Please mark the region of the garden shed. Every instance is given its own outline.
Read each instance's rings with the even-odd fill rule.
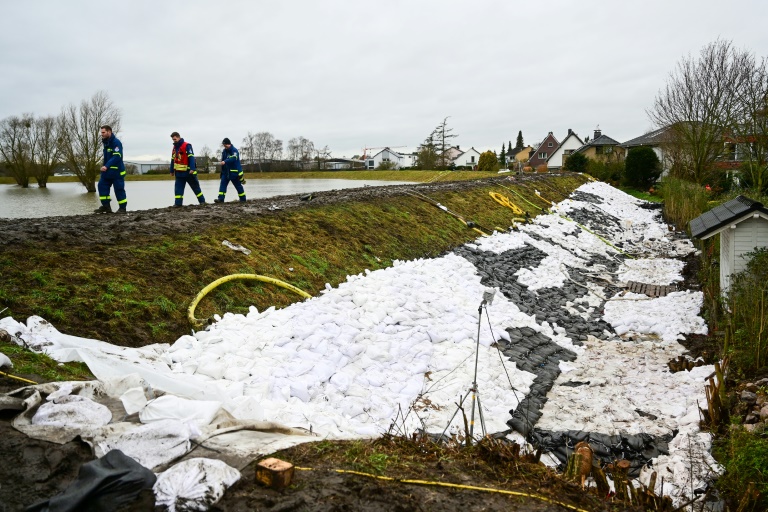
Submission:
[[[768,209],[761,203],[740,195],[733,199],[708,211],[689,222],[692,237],[704,240],[719,233],[721,237],[720,242],[720,284],[722,293],[726,293],[730,286],[730,276],[745,269],[748,259],[744,256],[758,248],[768,248]]]

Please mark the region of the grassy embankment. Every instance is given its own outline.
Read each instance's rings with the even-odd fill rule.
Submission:
[[[19,320],[38,314],[69,334],[100,339],[122,345],[139,346],[159,342],[172,342],[190,329],[185,314],[192,299],[206,285],[220,277],[236,273],[256,273],[286,281],[316,296],[327,282],[334,286],[346,280],[346,276],[390,266],[394,260],[436,256],[476,237],[477,233],[430,203],[408,196],[362,202],[317,206],[266,215],[253,219],[179,235],[136,237],[106,246],[74,247],[60,243],[39,243],[5,248],[0,251],[0,309]],[[220,286],[198,306],[196,316],[201,319],[222,312],[246,313],[251,303],[261,310],[271,306],[284,307],[299,298],[284,289],[260,283],[237,281]],[[537,212],[502,187],[490,183],[468,191],[434,193],[429,196],[483,227],[504,229],[511,225],[512,211],[489,198],[489,192],[502,192],[533,215]],[[507,184],[536,204],[545,204],[533,194],[537,186],[548,199],[560,201],[586,179],[579,175],[548,178],[548,184]],[[231,250],[221,244],[224,239],[251,249],[250,256]]]
[[[727,300],[722,298],[719,283],[720,236],[715,236],[703,241],[696,241],[697,247],[701,249],[699,279],[705,299],[705,314],[711,334],[716,337],[721,351],[721,358],[729,361],[729,372],[723,397],[725,406],[733,408],[739,403],[738,396],[742,383],[759,375],[766,376],[765,368],[768,361],[768,252],[762,251],[755,256],[746,271],[733,279],[732,289]],[[751,434],[737,426],[742,420],[740,413],[729,417],[727,410],[722,416],[723,423],[710,426],[717,437],[713,451],[719,462],[725,466],[727,472],[718,482],[719,488],[735,509],[741,500],[750,493],[750,487],[762,495],[750,504],[763,511],[768,505],[768,430],[763,429]],[[714,197],[700,185],[667,177],[661,187],[664,204],[665,217],[681,229],[686,229],[690,221],[705,212],[741,194],[768,205],[768,197],[760,197],[747,191],[737,190]],[[768,395],[768,390],[764,387],[757,392]]]

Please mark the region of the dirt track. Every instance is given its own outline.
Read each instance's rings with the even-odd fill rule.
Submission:
[[[0,246],[50,242],[69,243],[73,245],[108,245],[114,242],[139,237],[180,233],[192,233],[200,231],[211,225],[246,222],[260,216],[271,215],[279,211],[341,203],[348,201],[360,201],[404,195],[408,190],[428,194],[433,192],[462,191],[495,182],[508,183],[510,178],[518,182],[534,182],[554,175],[542,175],[508,176],[483,180],[441,182],[410,185],[398,185],[326,191],[313,194],[310,200],[301,200],[302,196],[296,195],[249,200],[244,205],[234,202],[219,205],[189,206],[182,208],[165,208],[130,212],[126,215],[89,215],[27,219],[0,219]]]

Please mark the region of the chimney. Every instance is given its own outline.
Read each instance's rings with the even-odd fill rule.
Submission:
[[[568,135],[571,135],[573,133],[572,129],[569,128],[568,131]]]
[[[594,135],[593,140],[594,140],[600,137],[601,135],[601,131],[598,126],[594,131]]]

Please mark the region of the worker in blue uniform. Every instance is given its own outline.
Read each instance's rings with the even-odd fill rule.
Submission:
[[[101,205],[94,213],[112,213],[110,190],[114,187],[115,194],[118,204],[117,213],[127,213],[127,198],[124,185],[126,172],[123,160],[123,152],[122,143],[117,139],[109,125],[104,125],[99,128],[103,146],[103,165],[100,169],[100,178],[97,187]]]
[[[230,180],[237,190],[240,202],[246,202],[246,196],[243,185],[244,179],[242,167],[238,151],[232,144],[229,138],[224,138],[222,142],[224,148],[221,159],[221,178],[218,198],[213,201],[217,203],[224,203],[226,192]]]
[[[183,197],[186,185],[188,184],[198,199],[199,204],[205,204],[205,199],[197,176],[196,163],[192,146],[190,143],[184,141],[178,132],[173,132],[171,136],[173,143],[172,157],[170,165],[170,174],[175,176],[175,199],[173,207],[182,207],[183,203]]]

